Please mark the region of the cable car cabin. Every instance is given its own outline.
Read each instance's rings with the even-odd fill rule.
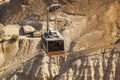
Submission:
[[[45,31],[42,35],[42,44],[47,54],[47,55],[51,56],[49,55],[55,55],[64,54],[65,53],[64,50],[64,39],[62,35],[57,31],[57,15],[55,15],[55,26],[56,28],[55,29],[49,28],[49,11],[53,10],[51,9],[56,9],[62,5],[60,4],[52,4],[51,6],[47,8],[47,28],[46,33]]]
[[[42,36],[42,44],[48,56],[53,55],[57,55],[64,54],[65,53],[64,48],[64,38],[63,37],[58,31],[54,30],[49,30],[48,32],[44,32]]]

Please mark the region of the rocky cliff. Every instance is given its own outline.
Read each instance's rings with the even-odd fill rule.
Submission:
[[[4,47],[3,50],[3,51],[7,50],[3,53],[5,58],[3,62],[5,63],[2,67],[0,71],[1,77],[1,79],[6,80],[119,80],[119,64],[120,66],[119,59],[119,49],[120,51],[119,45],[116,45],[106,46],[106,48],[96,49],[82,50],[79,52],[64,55],[52,56],[50,57],[45,54],[40,45],[38,45],[40,41],[39,37],[38,39],[20,39],[19,41],[13,42],[11,47],[10,45],[11,43],[7,44],[5,49]],[[12,53],[13,51],[11,50],[14,50],[14,53]],[[6,44],[4,43],[3,43],[4,45]],[[13,44],[17,44],[15,45],[13,45]],[[5,55],[6,52],[6,57]],[[12,54],[11,56],[9,55]],[[18,45],[19,43],[19,47]]]
[[[0,10],[0,48],[0,79],[3,80],[119,80],[120,68],[119,70],[120,62],[119,58],[120,56],[120,44],[119,46],[120,40],[120,23],[119,19],[120,15],[120,1],[118,0],[62,0],[12,0],[3,6]],[[65,41],[65,47],[66,53],[63,55],[51,56],[47,56],[47,55],[42,47],[41,42],[41,37],[34,37],[29,34],[24,34],[23,30],[26,25],[30,28],[25,30],[29,32],[33,31],[42,32],[46,29],[46,7],[53,3],[60,3],[63,5],[59,9],[50,13],[50,27],[54,25],[53,21],[54,19],[54,13],[56,13],[58,18],[58,29],[64,37]]]

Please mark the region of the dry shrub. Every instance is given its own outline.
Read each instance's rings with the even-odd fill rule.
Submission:
[[[11,39],[18,40],[19,39],[19,35],[15,35],[15,34],[11,36]]]
[[[18,41],[19,37],[19,35],[12,35],[10,40],[8,41],[11,43],[16,42],[14,41]]]
[[[6,37],[2,37],[2,40],[3,42],[7,40],[7,38]]]

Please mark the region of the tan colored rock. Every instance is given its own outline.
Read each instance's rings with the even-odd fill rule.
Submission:
[[[30,33],[35,31],[35,30],[32,26],[28,25],[24,25],[26,26],[23,26],[23,29],[24,33]]]
[[[66,19],[68,20],[70,25],[66,26],[64,31],[62,33],[65,39],[65,44],[66,42],[65,48],[67,51],[70,47],[71,42],[73,42],[75,40],[81,36],[79,35],[82,35],[83,34],[85,29],[87,28],[86,25],[87,21],[87,17],[83,16],[78,16],[74,17],[73,15],[65,15],[69,18]],[[75,22],[74,23],[74,21],[75,21]]]
[[[4,27],[4,25],[2,24],[0,24],[0,29]]]
[[[33,37],[41,37],[42,33],[37,31],[33,33]]]
[[[15,35],[19,35],[19,31],[20,27],[19,25],[7,25],[7,26],[0,29],[1,34],[0,32],[0,34],[3,36],[8,36]]]
[[[4,61],[5,61],[5,57],[3,53],[0,53],[0,66],[3,65]]]
[[[76,61],[72,63],[72,66],[75,70],[75,68],[78,69],[79,69],[80,65],[81,65],[81,61],[80,60],[76,60]]]
[[[65,3],[60,10],[67,22],[64,25],[64,30],[62,31],[60,27],[60,29],[65,39],[65,46],[67,51],[69,50],[78,51],[80,50],[80,52],[76,53],[73,52],[73,56],[68,56],[70,55],[66,54],[66,59],[59,55],[58,56],[50,57],[52,56],[43,55],[40,53],[45,53],[43,48],[41,46],[41,39],[39,38],[27,38],[25,37],[19,40],[12,43],[8,41],[2,42],[0,44],[0,57],[1,61],[0,65],[4,64],[8,67],[5,69],[0,68],[0,76],[3,74],[4,78],[0,79],[0,80],[4,79],[5,80],[119,80],[120,78],[120,56],[119,51],[120,53],[120,49],[119,47],[114,51],[115,50],[110,50],[109,47],[114,46],[120,46],[119,44],[114,45],[110,45],[104,46],[105,43],[106,45],[106,41],[110,41],[109,44],[116,38],[114,37],[120,34],[116,33],[119,31],[119,7],[120,3],[118,3],[112,2],[115,0],[63,0],[59,0],[62,4]],[[44,13],[45,7],[47,2],[45,1],[51,1],[49,0],[34,0],[34,2],[28,6],[26,4],[26,8],[24,8],[24,12],[18,10],[18,9],[22,10],[20,5],[21,5],[23,0],[14,0],[19,3],[21,3],[19,4],[13,5],[13,4],[6,6],[6,9],[2,11],[7,13],[5,14],[0,17],[2,17],[1,21],[5,23],[17,23],[21,21],[25,18],[33,18],[38,20],[39,16],[41,18]],[[28,33],[34,32],[34,29],[28,28]],[[9,10],[10,14],[7,14],[8,7],[12,6],[13,8]],[[14,36],[12,35],[13,38],[18,38],[18,36]],[[88,51],[87,48],[93,48]],[[101,53],[101,48],[106,50],[102,51]],[[4,58],[2,54],[3,53],[5,57],[5,62],[4,59]],[[68,13],[64,16],[64,12]],[[8,34],[6,35],[12,34],[9,32],[7,32]],[[1,72],[6,72],[5,75]],[[6,33],[6,32],[3,32],[3,34]],[[77,53],[76,57],[74,56]],[[15,12],[16,10],[17,8],[17,12]],[[99,45],[103,44],[103,46]],[[58,0],[54,1],[55,2]],[[50,16],[52,15],[51,13]],[[44,28],[46,27],[45,25]],[[12,30],[7,30],[10,31]]]
[[[73,74],[73,70],[70,68],[68,72],[68,73],[67,77],[68,75],[68,79],[66,80],[72,80]]]

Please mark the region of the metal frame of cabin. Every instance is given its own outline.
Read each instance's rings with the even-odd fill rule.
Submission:
[[[59,37],[51,37],[53,38],[48,37],[47,32],[45,33],[43,33],[43,37],[42,41],[43,39],[42,44],[43,46],[47,54],[47,55],[51,56],[49,55],[57,55],[64,54],[65,53],[64,48],[64,39],[61,34],[57,31],[57,33]],[[55,44],[50,45],[53,46],[51,48],[53,49],[51,50],[49,45],[51,44],[48,42],[54,42],[58,41],[58,44],[56,47],[55,45],[57,44],[53,45]],[[60,43],[61,41],[61,44],[59,44]],[[55,49],[56,48],[58,49]]]

